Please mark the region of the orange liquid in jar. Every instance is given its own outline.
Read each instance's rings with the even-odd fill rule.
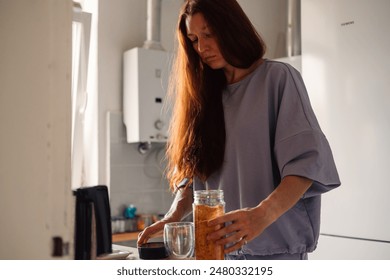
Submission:
[[[221,226],[219,225],[215,227],[208,227],[207,224],[208,220],[215,218],[224,214],[224,205],[209,206],[207,205],[194,205],[193,207],[195,231],[195,258],[198,260],[224,260],[224,248],[220,245],[216,245],[214,241],[207,240],[207,235],[221,228]]]

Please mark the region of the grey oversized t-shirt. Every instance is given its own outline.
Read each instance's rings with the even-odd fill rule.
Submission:
[[[226,205],[226,212],[247,207],[254,207],[269,195],[278,185],[283,177],[290,175],[298,175],[312,179],[314,183],[299,202],[270,226],[259,236],[243,247],[242,252],[247,254],[260,255],[312,252],[315,248],[319,237],[321,194],[339,186],[340,182],[330,147],[326,138],[322,132],[310,104],[309,98],[300,73],[288,64],[269,60],[265,60],[256,70],[239,82],[229,85],[223,94],[223,101],[226,131],[226,144],[224,162],[222,168],[216,172],[204,183],[194,178],[194,189],[223,189]]]

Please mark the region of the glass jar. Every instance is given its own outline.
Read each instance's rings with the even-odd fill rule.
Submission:
[[[224,260],[224,250],[223,246],[214,244],[216,243],[208,240],[207,239],[207,235],[221,228],[221,225],[213,227],[208,227],[207,222],[212,219],[224,214],[225,210],[225,204],[222,190],[200,190],[194,192],[193,215],[193,219],[195,227],[195,258],[198,260]]]

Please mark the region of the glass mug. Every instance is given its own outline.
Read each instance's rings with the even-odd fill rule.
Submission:
[[[164,229],[164,241],[165,247],[169,255],[173,259],[187,259],[193,257],[194,247],[194,226],[192,222],[175,222],[173,223],[169,223],[165,224]]]

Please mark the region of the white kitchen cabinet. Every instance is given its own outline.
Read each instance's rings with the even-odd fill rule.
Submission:
[[[72,0],[13,1],[0,0],[0,127],[1,131],[0,144],[0,221],[1,225],[0,236],[0,259],[49,259],[61,257],[53,257],[54,239],[63,241],[59,246],[64,258],[72,258],[74,217],[73,203],[74,199],[71,190],[71,165],[70,161],[71,151],[71,52]]]

